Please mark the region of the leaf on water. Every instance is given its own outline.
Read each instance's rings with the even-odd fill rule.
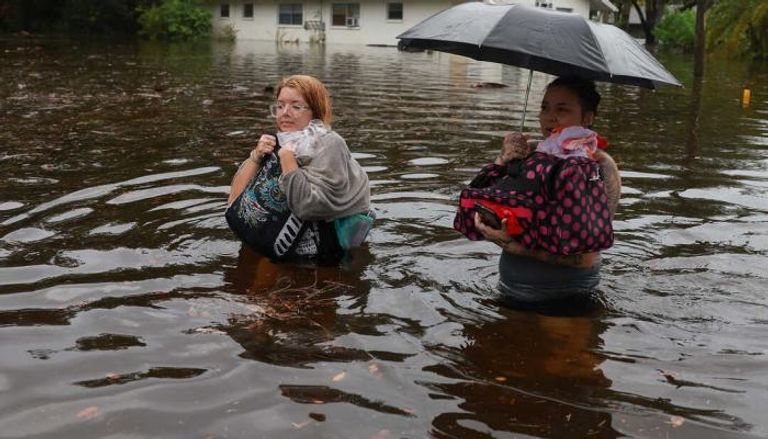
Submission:
[[[503,376],[498,376],[494,379],[498,382],[503,383],[507,381],[507,377]]]
[[[674,428],[677,428],[683,425],[685,421],[684,417],[678,416],[671,416],[669,421],[670,425]]]
[[[346,376],[346,372],[344,371],[342,371],[334,376],[332,379],[333,382],[338,382],[343,380]]]
[[[368,366],[368,370],[370,374],[377,378],[381,378],[383,375],[380,370],[378,365],[376,363],[370,362]]]
[[[194,318],[209,318],[213,317],[211,315],[208,311],[200,309],[199,308],[194,306],[190,306],[187,312],[187,316]]]
[[[291,423],[293,427],[297,429],[301,429],[305,427],[311,423],[311,421],[309,420],[307,420],[300,423],[291,422],[293,423]]]
[[[77,413],[77,418],[86,420],[91,419],[99,415],[99,408],[96,406],[91,406],[84,409]]]

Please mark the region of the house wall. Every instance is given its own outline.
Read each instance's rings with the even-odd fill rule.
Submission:
[[[321,40],[330,43],[343,43],[373,45],[397,45],[396,36],[434,14],[462,2],[461,0],[402,0],[403,8],[403,20],[387,20],[387,0],[340,0],[346,3],[354,2],[359,4],[359,27],[333,26],[331,18],[333,0],[231,0],[211,4],[215,32],[221,32],[227,26],[234,28],[238,39],[289,42],[311,42]],[[303,25],[278,25],[278,8],[281,3],[303,3],[303,21],[321,21],[325,23],[325,33],[319,30],[305,29]],[[504,3],[536,6],[541,3],[547,3],[554,10],[568,10],[573,13],[588,17],[590,12],[590,0],[488,0],[497,3]],[[254,18],[243,18],[244,3],[252,3],[254,7]],[[230,15],[227,19],[220,16],[220,4],[229,4]]]
[[[567,12],[570,12],[581,15],[588,18],[590,13],[590,0],[497,0],[493,3],[516,4],[532,6],[536,6],[541,3],[552,4],[551,10],[571,10]]]
[[[397,45],[396,36],[423,20],[440,11],[460,2],[453,0],[437,0],[403,1],[403,20],[387,20],[387,2],[379,0],[357,0],[360,6],[359,27],[353,28],[331,26],[332,1],[324,0],[281,0],[251,1],[223,1],[229,4],[230,14],[228,18],[220,18],[220,3],[210,7],[213,13],[214,31],[221,32],[227,26],[232,26],[237,32],[237,39],[310,42],[322,38],[322,32],[315,30],[306,30],[303,25],[278,25],[279,3],[303,3],[303,21],[324,21],[326,26],[324,36],[326,42],[377,45]],[[243,18],[243,3],[254,3],[254,18]],[[354,2],[347,0],[343,2]]]

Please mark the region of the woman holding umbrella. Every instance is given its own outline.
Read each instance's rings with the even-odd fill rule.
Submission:
[[[681,86],[680,82],[630,35],[615,26],[593,22],[584,16],[517,4],[492,4],[488,2],[463,2],[430,17],[398,36],[403,49],[425,49],[457,54],[481,61],[495,62],[530,69],[524,102],[527,104],[533,70],[558,76],[573,75],[594,80],[653,89],[662,84]],[[522,245],[519,241],[511,240],[497,227],[490,227],[478,218],[469,218],[464,214],[453,224],[471,239],[483,237],[498,243],[503,249],[500,265],[501,288],[511,299],[522,302],[539,302],[571,296],[582,296],[592,291],[599,281],[600,259],[597,246],[570,247],[563,252],[543,250],[559,247],[554,237],[560,237],[568,245],[575,235],[565,236],[550,233],[545,235],[550,241],[541,245]],[[553,129],[571,126],[589,127],[596,115],[599,98],[591,83],[583,87],[569,84],[564,80],[557,80],[547,88],[539,119],[542,135],[549,136]],[[606,199],[595,222],[610,228],[610,221],[618,203],[620,182],[617,168],[611,157],[599,150],[593,157],[602,169],[602,194]],[[490,181],[512,155],[513,136],[507,137],[499,162],[485,168],[478,176]],[[536,218],[545,229],[545,220],[568,222],[571,218],[559,217],[555,206],[555,215]],[[460,206],[460,215],[474,208],[473,202]],[[600,234],[600,226],[590,227],[593,234]],[[612,234],[602,247],[607,248],[612,242]],[[541,178],[539,184],[546,186],[546,179]],[[521,122],[525,121],[525,105]],[[599,167],[592,161],[591,168]],[[487,198],[498,198],[487,193]]]
[[[498,245],[503,249],[499,264],[500,277],[499,287],[505,299],[518,304],[540,304],[590,296],[599,282],[600,254],[596,251],[564,255],[552,253],[540,248],[531,251],[517,240],[510,238],[506,232],[506,219],[499,229],[486,224],[479,215],[474,215],[475,228],[486,239]],[[575,126],[590,128],[596,116],[600,97],[595,88],[594,82],[574,77],[560,77],[548,85],[542,101],[539,122],[542,135],[547,138],[557,128]],[[611,219],[618,205],[621,184],[618,169],[612,158],[601,149],[593,156],[600,166]],[[521,136],[513,134],[505,136],[502,150],[494,164],[502,166],[519,155],[520,144],[514,140]],[[553,168],[553,173],[562,168]]]

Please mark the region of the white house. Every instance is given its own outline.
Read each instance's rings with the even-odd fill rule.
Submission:
[[[604,21],[613,13],[617,12],[619,9],[608,0],[485,0],[489,3],[502,4],[517,4],[535,6],[563,12],[575,13],[587,17],[591,17],[600,21]]]
[[[408,1],[348,0],[344,3],[320,0],[227,0],[212,4],[214,31],[218,33],[235,32],[237,39],[267,40],[280,42],[341,43],[372,45],[397,45],[396,36],[430,16],[463,1],[459,0],[412,0]],[[615,11],[615,7],[607,0],[518,0],[509,3],[525,4],[580,14],[589,17]]]

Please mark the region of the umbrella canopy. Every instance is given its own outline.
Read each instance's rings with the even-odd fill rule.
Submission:
[[[403,48],[429,49],[457,54],[478,60],[508,64],[559,76],[575,75],[594,80],[652,88],[659,84],[681,86],[680,82],[631,36],[614,26],[593,22],[577,14],[551,11],[541,8],[518,5],[496,5],[470,1],[437,13],[398,36]]]

